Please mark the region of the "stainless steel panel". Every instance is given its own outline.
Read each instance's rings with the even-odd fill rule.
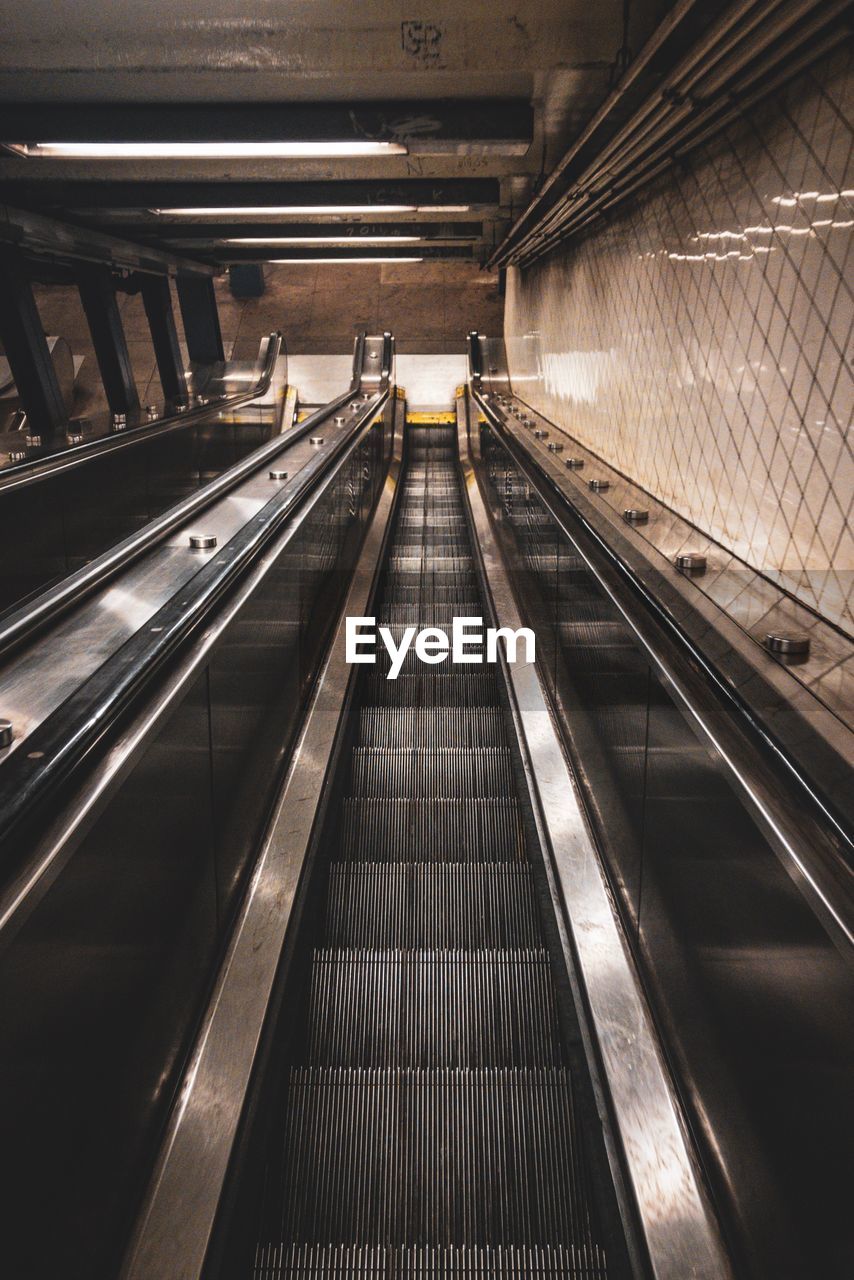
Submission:
[[[90,422],[78,424],[84,440],[84,450],[67,449],[58,460],[33,458],[45,474],[30,476],[16,487],[11,476],[0,490],[0,530],[17,550],[14,557],[5,557],[0,574],[0,611],[13,607],[59,578],[84,565],[190,493],[209,482],[280,431],[285,388],[281,379],[287,363],[283,358],[265,370],[261,384],[269,373],[269,387],[255,401],[239,408],[211,409],[207,418],[194,406],[193,421],[167,431],[167,423],[144,424],[143,411],[137,413],[147,434],[135,442],[129,437],[110,437],[109,414],[94,429]],[[259,382],[258,365],[234,370],[229,363],[225,379],[209,369],[209,395],[245,395]],[[84,457],[86,446],[112,448],[95,456]]]
[[[49,633],[13,657],[0,673],[0,714],[13,721],[16,736],[11,747],[0,753],[0,761],[23,744],[33,729],[132,635],[203,566],[214,552],[192,550],[188,541],[189,532],[213,533],[220,549],[258,513],[277,491],[265,466],[193,520],[169,536],[117,580],[100,591],[60,621]],[[316,460],[317,451],[304,439],[288,445],[286,436],[282,438],[291,477],[297,477],[303,466]],[[349,426],[329,428],[330,439],[345,433]]]
[[[363,612],[377,569],[396,488],[396,465],[385,475],[397,401],[390,401],[386,430],[374,434],[371,462],[353,455],[373,493],[383,488],[321,676],[312,692],[312,700],[270,822],[249,891],[243,904],[186,1076],[180,1103],[174,1108],[159,1160],[122,1272],[125,1277],[160,1277],[177,1257],[177,1273],[186,1279],[202,1274],[272,989],[280,963],[318,805],[326,783],[328,762],[351,672],[345,658],[344,617]],[[333,530],[326,550],[315,542],[321,523],[328,524],[331,512],[351,509],[352,472],[330,491],[328,504],[317,504],[317,515],[302,526],[313,535],[299,543],[302,565],[299,612],[306,627],[314,616],[307,603],[325,589],[319,566],[326,562],[330,576],[337,572],[327,550],[331,543],[347,546],[346,556],[351,562],[358,549],[352,525],[348,539]],[[394,445],[399,460],[400,435]]]
[[[360,505],[352,502],[353,467],[326,481],[265,556],[165,683],[124,736],[51,823],[37,848],[41,861],[0,934],[0,989],[3,1096],[16,1100],[0,1118],[5,1155],[17,1177],[0,1207],[4,1263],[13,1275],[91,1280],[115,1276],[127,1220],[169,1105],[217,955],[245,884],[251,848],[247,836],[262,823],[322,652],[327,612],[305,608],[291,586],[311,551],[309,509],[346,513],[346,527],[313,577],[315,596],[331,612],[339,599],[385,473],[390,432],[378,423],[360,446],[359,471],[365,485]],[[135,602],[125,600],[115,634],[131,623]],[[304,609],[299,654],[293,620]],[[274,622],[267,634],[258,634],[261,617]],[[174,548],[166,557],[188,557],[184,548]]]
[[[169,1085],[216,942],[216,889],[213,872],[207,677],[203,674],[156,738],[40,904],[0,956],[0,1086],[5,1100],[0,1125],[6,1177],[3,1201],[3,1267],[8,1275],[86,1277],[110,1274],[117,1241],[117,1206],[128,1196],[154,1120],[169,1096]]]

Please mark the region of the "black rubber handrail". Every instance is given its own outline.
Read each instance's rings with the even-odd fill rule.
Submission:
[[[338,439],[328,451],[316,453],[293,478],[281,486],[260,512],[243,526],[185,585],[27,737],[25,750],[14,751],[0,766],[0,847],[9,847],[10,837],[61,786],[151,682],[184,642],[203,627],[219,601],[248,571],[318,485],[357,446],[389,399],[389,386],[378,386],[376,395],[365,401],[363,411],[354,417],[352,428]],[[0,868],[3,882],[16,873],[14,865]]]
[[[114,451],[143,444],[152,439],[195,425],[213,413],[236,408],[265,394],[270,387],[283,343],[282,332],[275,331],[268,335],[261,375],[251,387],[232,395],[216,396],[154,421],[142,422],[119,433],[71,446],[57,453],[15,464],[0,471],[0,495],[64,473]]]
[[[50,622],[71,609],[167,536],[188,519],[206,508],[271,459],[313,430],[333,412],[351,399],[359,384],[355,374],[348,391],[318,410],[297,427],[266,442],[226,471],[94,559],[27,603],[0,616],[0,660],[6,657]],[[354,363],[360,359],[362,349],[358,348]]]

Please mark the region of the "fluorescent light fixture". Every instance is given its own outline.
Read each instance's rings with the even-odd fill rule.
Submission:
[[[400,143],[365,140],[347,141],[268,141],[229,141],[211,142],[191,141],[101,142],[46,142],[8,145],[17,153],[32,158],[115,160],[128,159],[226,159],[341,158],[380,155],[407,154],[407,147]]]
[[[270,246],[283,245],[334,245],[343,246],[349,244],[391,244],[420,242],[424,237],[415,235],[393,236],[392,235],[342,236],[329,235],[327,236],[272,237],[235,237],[226,239],[225,244]]]
[[[343,257],[345,258],[317,256],[309,258],[288,257],[283,259],[271,259],[276,265],[299,264],[324,265],[331,264],[370,263],[374,264],[383,263],[416,263],[424,261],[422,257],[412,256],[391,257],[373,256]]]
[[[402,204],[338,205],[242,206],[156,208],[149,211],[155,215],[182,218],[216,217],[226,219],[239,216],[258,217],[370,214],[423,213],[464,213],[470,210],[470,205],[434,205],[422,206]]]

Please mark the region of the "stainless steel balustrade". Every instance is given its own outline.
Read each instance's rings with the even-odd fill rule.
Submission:
[[[12,611],[103,556],[117,543],[137,534],[159,516],[210,483],[282,430],[287,364],[281,335],[275,332],[262,341],[257,362],[230,362],[208,370],[207,391],[180,409],[160,405],[153,421],[143,409],[132,413],[119,432],[111,432],[106,414],[101,425],[70,423],[67,448],[34,450],[22,463],[0,469],[0,536],[15,552],[5,556],[0,567],[0,610]]]
[[[368,340],[358,409],[320,450],[298,439],[292,480],[269,481],[266,462],[255,485],[268,492],[249,525],[208,553],[179,552],[202,557],[182,590],[0,764],[3,912],[0,935],[1,1058],[4,1096],[16,1098],[0,1119],[5,1159],[16,1175],[4,1198],[4,1268],[21,1276],[33,1267],[33,1240],[39,1239],[37,1268],[82,1277],[114,1274],[130,1210],[168,1110],[205,994],[227,938],[267,813],[372,510],[384,483],[399,400],[388,395],[392,348],[389,337]]]

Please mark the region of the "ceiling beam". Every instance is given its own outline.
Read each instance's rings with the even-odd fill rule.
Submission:
[[[188,207],[197,208],[269,207],[364,206],[409,206],[418,208],[467,206],[473,213],[496,208],[500,200],[500,180],[493,178],[431,179],[414,178],[292,182],[272,181],[102,181],[95,174],[91,180],[33,180],[4,177],[3,187],[7,197],[17,205],[36,208],[137,209]],[[29,167],[29,161],[21,161],[22,170]]]
[[[72,225],[25,210],[0,205],[0,242],[12,246],[22,254],[68,263],[85,261],[105,264],[114,269],[122,269],[158,275],[175,275],[178,271],[207,275],[213,274],[210,266],[189,258],[179,257],[152,246],[138,245],[91,228]]]
[[[0,142],[8,144],[43,142],[202,142],[221,141],[284,142],[377,141],[403,144],[412,155],[471,154],[525,155],[533,137],[533,112],[528,100],[513,98],[465,100],[381,101],[340,104],[314,103],[100,103],[0,104]]]
[[[338,222],[331,224],[320,224],[316,222],[277,222],[246,220],[232,222],[214,221],[201,222],[187,221],[181,222],[158,218],[147,222],[122,224],[122,233],[135,238],[155,237],[158,242],[192,242],[205,243],[226,238],[277,238],[285,236],[300,239],[322,236],[355,241],[369,237],[381,236],[392,238],[406,237],[415,234],[429,240],[480,240],[483,234],[483,222],[437,222],[416,220],[392,222]]]
[[[221,246],[211,250],[217,263],[224,265],[244,262],[306,260],[322,262],[330,259],[357,260],[365,258],[404,259],[410,258],[429,259],[473,259],[472,245],[449,245],[439,246],[414,243],[402,246],[382,245],[305,246],[272,246],[268,248],[245,246]]]

